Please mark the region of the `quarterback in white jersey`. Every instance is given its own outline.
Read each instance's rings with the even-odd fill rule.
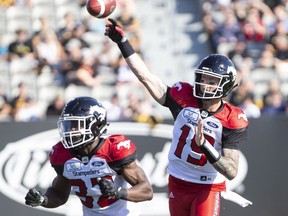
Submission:
[[[169,107],[175,118],[172,143],[169,154],[169,158],[168,173],[175,177],[185,181],[203,184],[217,184],[225,182],[225,177],[215,169],[196,143],[195,138],[195,127],[197,127],[199,119],[202,119],[203,123],[203,131],[205,138],[214,148],[220,155],[223,148],[236,148],[236,144],[246,137],[247,120],[242,110],[223,101],[217,112],[212,114],[205,110],[199,107],[197,98],[192,95],[193,88],[190,84],[181,82],[173,85],[169,90],[167,94],[168,96],[165,105]],[[187,172],[187,170],[191,170],[191,172]]]
[[[168,186],[169,200],[169,210],[171,216],[216,216],[220,215],[220,192],[226,190],[226,179],[230,180],[236,177],[238,169],[239,159],[239,143],[247,137],[248,120],[242,110],[227,103],[223,99],[237,86],[236,81],[236,70],[234,65],[228,57],[218,54],[213,54],[209,55],[202,60],[197,67],[194,74],[194,81],[193,85],[183,82],[178,82],[171,87],[165,84],[158,76],[150,72],[148,68],[126,38],[123,30],[113,19],[109,18],[110,23],[106,24],[105,35],[116,43],[131,70],[139,80],[147,89],[153,98],[160,104],[169,108],[174,118],[174,126],[172,143],[169,154],[169,162],[168,166],[169,180]]]
[[[134,216],[139,215],[127,206],[127,201],[139,202],[152,199],[153,191],[151,186],[143,170],[136,163],[136,147],[133,142],[123,135],[118,134],[107,136],[103,136],[107,129],[106,114],[106,110],[96,99],[89,97],[79,97],[70,101],[64,108],[58,122],[58,126],[61,138],[60,142],[53,146],[50,155],[50,162],[57,174],[50,188],[43,194],[34,188],[29,190],[25,198],[26,204],[34,207],[40,205],[47,208],[54,208],[64,204],[71,193],[77,195],[82,203],[84,216],[92,216],[96,215],[111,216]]]

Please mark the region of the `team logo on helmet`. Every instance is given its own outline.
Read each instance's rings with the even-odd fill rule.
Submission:
[[[105,120],[106,112],[105,108],[95,105],[97,106],[91,106],[90,109],[89,113],[92,114],[94,114],[96,111],[98,115],[98,119],[101,121],[104,121]]]

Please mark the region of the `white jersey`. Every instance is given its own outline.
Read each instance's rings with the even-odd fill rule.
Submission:
[[[104,177],[112,180],[116,187],[127,188],[127,183],[122,176],[117,174],[122,168],[136,159],[136,148],[133,142],[122,135],[111,135],[103,140],[101,143],[101,147],[92,155],[90,159],[86,157],[78,158],[73,155],[69,150],[64,148],[61,142],[60,142],[54,146],[50,154],[50,161],[57,173],[62,175],[69,180],[71,187],[71,192],[78,196],[82,203],[84,216],[100,215],[107,216],[135,216],[133,210],[129,209],[130,204],[128,205],[126,200],[118,199],[113,199],[102,195],[99,187],[97,178]]]
[[[169,162],[167,172],[171,175],[179,179],[189,182],[204,184],[217,184],[225,182],[225,177],[216,170],[209,162],[196,143],[194,138],[196,125],[200,117],[203,119],[203,132],[207,141],[221,154],[223,146],[229,149],[229,144],[234,144],[239,142],[246,134],[246,128],[248,123],[243,112],[239,109],[227,103],[223,103],[222,108],[216,113],[211,114],[206,111],[199,108],[198,101],[193,95],[193,89],[191,85],[187,83],[178,83],[169,89],[165,106],[169,107],[174,117],[173,139],[169,153]],[[234,136],[226,136],[229,134]]]
[[[188,107],[190,108],[184,108],[178,115],[174,124],[173,134],[173,138],[171,146],[169,153],[169,160],[168,173],[176,177],[189,182],[209,184],[216,183],[220,183],[224,181],[225,177],[216,171],[214,167],[209,163],[206,157],[199,149],[196,143],[194,138],[195,132],[195,124],[192,123],[192,121],[197,122],[200,115],[199,109]],[[213,116],[203,120],[203,132],[207,140],[213,140],[212,144],[217,151],[221,154],[221,137],[222,131],[221,127],[213,128],[209,125],[216,126],[221,125],[219,121]],[[195,118],[193,120],[190,118]]]

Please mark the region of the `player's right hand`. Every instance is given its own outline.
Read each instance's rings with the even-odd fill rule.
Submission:
[[[44,204],[47,203],[47,197],[43,195],[42,194],[41,192],[34,188],[32,189],[30,189],[26,195],[25,200],[25,204],[33,207],[36,207]]]
[[[203,132],[203,120],[200,118],[199,117],[198,124],[194,127],[195,129],[195,140],[197,145],[200,146],[203,144],[204,144],[205,140],[205,138]]]
[[[108,36],[113,42],[118,43],[122,42],[122,43],[126,41],[126,36],[125,38],[124,32],[120,26],[117,23],[114,19],[110,18],[107,19],[112,23],[110,23],[106,24],[106,26],[104,35]]]

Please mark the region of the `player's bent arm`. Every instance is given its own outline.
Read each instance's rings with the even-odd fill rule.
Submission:
[[[42,206],[46,208],[55,208],[60,206],[66,203],[69,197],[71,189],[68,179],[58,174],[54,179],[52,183],[52,186],[48,188],[44,195],[48,198],[48,200],[47,204],[43,205]]]
[[[214,168],[228,179],[231,180],[235,178],[237,174],[238,170],[239,158],[239,150],[237,149],[230,149],[224,148],[223,151],[223,153],[219,160],[212,164]]]
[[[154,74],[150,72],[146,65],[137,53],[134,53],[125,59],[128,65],[132,71],[136,76],[140,82],[144,85],[151,95],[159,104],[163,105],[165,102],[167,87],[168,87],[159,77]]]
[[[151,184],[150,184],[146,175],[142,168],[137,165],[135,161],[123,169],[123,170],[122,174],[124,178],[132,187],[130,187],[127,191],[127,195],[125,199],[129,201],[138,202],[149,200],[153,199],[153,190]]]

